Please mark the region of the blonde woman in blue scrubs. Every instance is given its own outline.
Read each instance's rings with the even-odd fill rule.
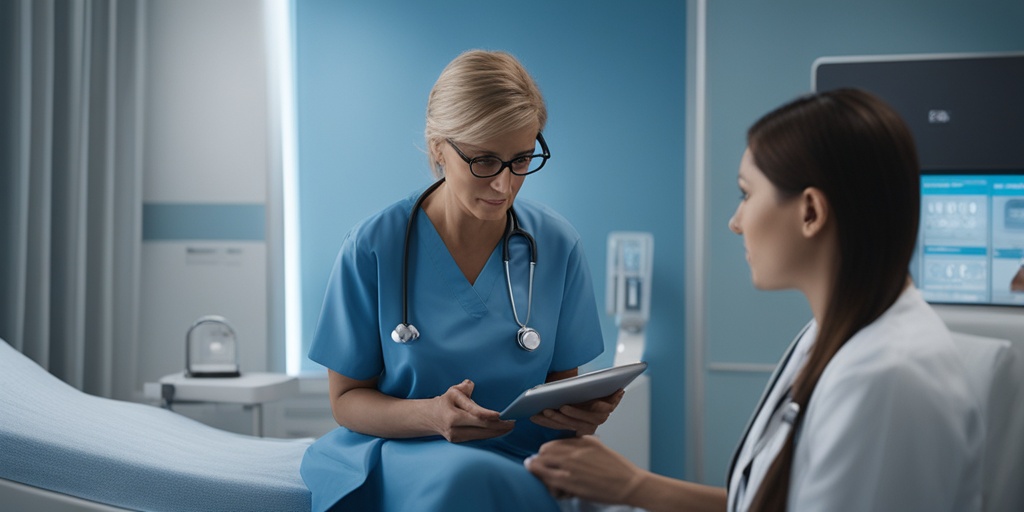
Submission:
[[[738,182],[742,197],[728,228],[742,236],[754,286],[764,290],[797,289],[805,296],[814,317],[781,361],[736,452],[724,488],[677,480],[642,471],[591,436],[549,442],[526,465],[556,493],[607,503],[622,503],[654,511],[783,511],[960,512],[980,510],[983,420],[950,332],[907,277],[918,228],[920,184],[916,151],[909,129],[891,108],[864,91],[848,89],[802,97],[764,116],[748,131],[748,146],[741,159]]]
[[[572,376],[604,350],[595,297],[580,237],[564,218],[543,205],[517,198],[526,176],[544,166],[549,155],[542,133],[548,115],[539,89],[519,61],[504,52],[468,51],[450,62],[429,95],[425,133],[429,160],[438,182],[415,192],[355,226],[346,237],[332,273],[309,357],[329,369],[331,406],[339,427],[313,443],[303,459],[301,473],[312,494],[313,510],[556,511],[559,506],[541,483],[526,471],[521,462],[545,441],[573,435],[592,434],[618,404],[621,392],[601,400],[545,411],[530,420],[500,420],[498,412],[527,387]],[[537,252],[535,274],[531,277],[528,236],[506,236],[514,217],[518,228],[531,235]],[[539,336],[520,343],[519,331],[534,328]],[[502,254],[509,251],[508,280]],[[404,283],[403,266],[408,264],[408,282]]]

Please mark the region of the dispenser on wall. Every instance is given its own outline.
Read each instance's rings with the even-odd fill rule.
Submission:
[[[606,303],[607,313],[615,317],[619,334],[614,364],[621,364],[642,360],[645,338],[644,331],[650,316],[650,305],[653,253],[653,234],[645,232],[611,232],[608,237]]]
[[[614,359],[615,366],[643,360],[646,326],[650,317],[650,301],[652,284],[653,234],[645,232],[611,232],[608,237],[606,298],[607,313],[615,317],[618,333],[616,353]],[[650,469],[650,409],[651,391],[650,376],[644,373],[626,387],[626,393],[616,410],[598,429],[596,433],[604,443],[629,459],[640,468]]]

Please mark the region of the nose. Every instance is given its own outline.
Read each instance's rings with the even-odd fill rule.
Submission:
[[[742,231],[740,227],[739,220],[739,209],[733,214],[733,215],[728,222],[728,228],[734,233],[738,235],[742,235]]]
[[[507,173],[504,169],[495,176],[491,178],[491,187],[495,190],[504,193],[510,191],[512,187],[512,181],[515,177],[509,168]]]

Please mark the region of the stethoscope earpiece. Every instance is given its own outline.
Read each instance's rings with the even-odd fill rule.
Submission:
[[[539,333],[534,329],[527,326],[532,308],[532,298],[534,275],[537,258],[536,244],[532,236],[520,228],[517,216],[512,208],[508,209],[506,229],[503,238],[503,260],[509,297],[515,321],[520,327],[516,337],[518,345],[526,351],[532,351],[538,348],[541,342]],[[397,343],[405,343],[418,339],[420,334],[416,327],[409,323],[408,308],[408,288],[409,246],[415,218],[425,198],[442,184],[446,180],[442,178],[422,192],[414,204],[406,227],[402,274],[402,300],[403,316],[402,321],[391,333],[392,340]],[[510,270],[509,239],[517,235],[524,237],[530,248],[530,259],[527,310],[525,321],[520,321],[511,284]]]

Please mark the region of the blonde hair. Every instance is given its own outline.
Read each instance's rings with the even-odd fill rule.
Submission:
[[[425,136],[429,161],[433,173],[439,180],[443,175],[443,169],[438,162],[440,147],[447,138],[474,145],[535,123],[541,131],[546,123],[547,115],[545,103],[536,83],[519,61],[509,53],[498,51],[470,50],[461,54],[448,64],[441,73],[430,93],[427,104]]]

